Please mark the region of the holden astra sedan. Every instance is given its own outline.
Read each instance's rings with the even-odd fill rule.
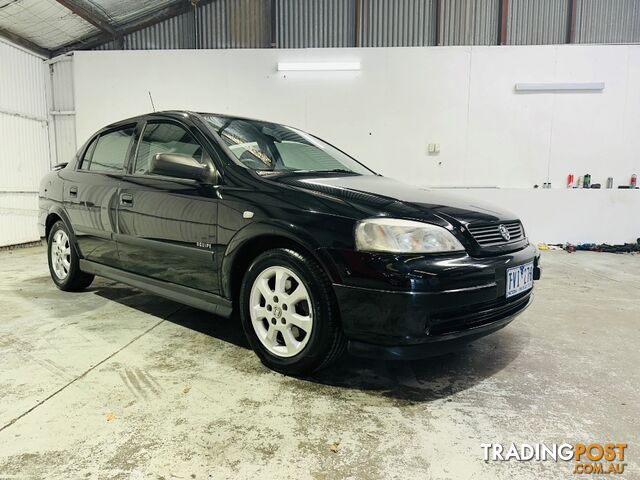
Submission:
[[[305,375],[336,361],[346,349],[355,355],[392,359],[412,359],[441,354],[504,327],[531,303],[533,283],[541,276],[537,251],[528,241],[522,223],[513,214],[474,202],[469,203],[383,177],[327,142],[298,129],[274,123],[226,115],[174,111],[138,116],[109,125],[92,136],[69,163],[59,165],[41,181],[39,225],[48,245],[48,264],[54,284],[66,291],[88,288],[96,274],[227,318],[237,311],[249,342],[265,366],[290,375]]]

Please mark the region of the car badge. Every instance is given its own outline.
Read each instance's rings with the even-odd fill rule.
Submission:
[[[509,241],[511,237],[511,236],[508,230],[505,226],[501,224],[498,228],[499,232],[505,241]]]

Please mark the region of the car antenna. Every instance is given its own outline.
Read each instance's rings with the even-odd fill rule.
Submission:
[[[150,91],[148,91],[149,96],[153,112],[155,113],[156,111],[152,95]]]

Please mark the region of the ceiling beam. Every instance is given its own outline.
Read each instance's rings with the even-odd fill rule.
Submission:
[[[199,8],[207,4],[211,3],[216,0],[198,0],[195,7],[189,0],[181,0],[181,1],[152,12],[139,19],[121,25],[118,29],[118,35],[121,37],[138,31],[187,12],[191,11],[195,8]],[[78,41],[73,42],[57,49],[53,53],[54,56],[74,50],[85,50],[93,48],[113,40],[113,36],[102,34],[86,37]]]
[[[6,39],[14,44],[31,51],[37,54],[46,58],[51,58],[51,51],[33,42],[14,33],[4,29],[0,27],[0,36]]]
[[[114,37],[118,35],[118,33],[105,17],[92,11],[84,6],[76,0],[55,0],[60,4],[75,14],[96,27],[106,33]]]

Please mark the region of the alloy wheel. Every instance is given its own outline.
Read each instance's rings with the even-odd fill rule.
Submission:
[[[291,357],[301,352],[308,343],[313,326],[313,314],[310,296],[306,287],[299,277],[291,270],[285,267],[273,266],[262,271],[257,277],[252,285],[250,297],[250,314],[253,327],[261,343],[270,353],[283,358]]]
[[[59,280],[65,280],[69,274],[71,263],[71,249],[68,236],[64,230],[58,230],[54,235],[50,246],[51,252],[51,262],[54,273]]]

